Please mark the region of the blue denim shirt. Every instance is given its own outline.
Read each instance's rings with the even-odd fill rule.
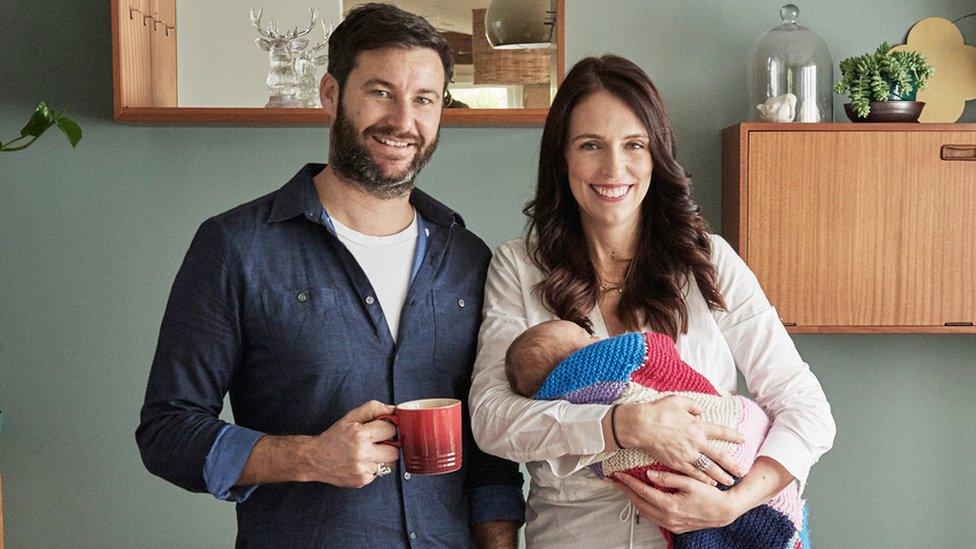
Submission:
[[[415,188],[409,199],[424,221],[426,242],[403,308],[398,341],[394,341],[369,281],[350,253],[326,227],[312,177],[325,167],[309,163],[280,190],[205,221],[196,234],[173,286],[164,316],[136,437],[147,469],[185,489],[237,501],[238,547],[471,547],[470,524],[496,520],[523,521],[522,478],[516,465],[479,451],[471,435],[466,405],[481,313],[483,284],[491,253],[482,241],[465,228],[460,216]],[[454,397],[464,400],[464,466],[458,474],[409,477],[401,468],[361,489],[341,488],[322,483],[282,483],[248,487],[233,487],[255,442],[263,435],[320,434],[349,410],[371,399],[392,403],[431,397]],[[219,420],[224,396],[229,392],[236,425]]]

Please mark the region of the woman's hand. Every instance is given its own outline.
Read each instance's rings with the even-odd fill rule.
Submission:
[[[704,411],[690,399],[672,395],[650,403],[620,405],[615,416],[616,433],[625,448],[642,448],[659,463],[692,477],[703,483],[713,486],[718,482],[729,487],[735,482],[730,473],[740,477],[747,473],[736,462],[731,454],[722,451],[708,443],[709,439],[741,443],[745,441],[745,437],[733,429],[702,421],[699,417]],[[714,463],[703,471],[696,470],[695,464],[702,453]]]
[[[694,479],[674,473],[649,471],[648,477],[656,485],[677,490],[676,492],[668,493],[644,483],[625,473],[618,473],[613,476],[613,484],[625,493],[640,514],[655,524],[677,534],[709,528],[726,526],[740,516],[746,509],[740,509],[739,501],[731,491],[723,491]]]
[[[767,456],[759,456],[746,476],[731,490],[723,491],[679,474],[656,471],[648,471],[648,479],[657,486],[677,490],[672,493],[668,493],[647,484],[625,473],[618,473],[612,476],[612,483],[624,492],[641,515],[649,519],[655,524],[675,533],[680,533],[728,525],[746,512],[767,501],[787,487],[795,478],[777,461]]]

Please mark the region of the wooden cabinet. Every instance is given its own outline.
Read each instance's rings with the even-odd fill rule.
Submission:
[[[723,232],[755,274],[791,332],[883,332],[976,333],[976,170],[976,124],[759,124],[734,125],[723,131]]]
[[[113,11],[118,32],[116,76],[117,80],[115,88],[119,103],[126,107],[177,107],[177,72],[176,11],[175,0],[117,0],[120,9]]]
[[[261,107],[230,107],[217,105],[204,107],[180,107],[177,95],[177,71],[178,55],[184,57],[193,55],[192,51],[177,51],[178,19],[187,22],[186,15],[177,13],[175,0],[110,0],[111,11],[113,76],[113,107],[115,121],[142,124],[279,126],[294,125],[321,127],[332,122],[322,109],[302,108],[272,109]],[[441,119],[443,126],[542,126],[548,113],[549,85],[525,85],[523,101],[529,108],[493,109],[463,108],[444,109]],[[562,81],[565,71],[565,0],[553,0],[554,48],[547,55],[554,70],[549,79],[557,84]],[[249,4],[243,3],[239,19],[212,22],[216,40],[220,40],[220,30],[228,25],[247,25],[247,11]],[[246,44],[240,44],[242,55],[258,55],[251,40],[259,36],[255,31]],[[457,2],[426,2],[427,4],[453,5]],[[407,8],[418,3],[404,1],[399,3]],[[269,15],[274,3],[268,2],[264,6]],[[361,2],[345,1],[347,7]],[[465,50],[468,57],[473,55],[469,46]],[[418,12],[430,14],[432,8]],[[180,48],[188,48],[192,44],[184,43]],[[262,3],[252,3],[256,10]],[[226,62],[235,62],[232,55]],[[159,85],[159,79],[169,80]]]

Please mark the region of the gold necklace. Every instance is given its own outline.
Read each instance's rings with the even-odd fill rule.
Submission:
[[[598,293],[602,295],[603,294],[615,290],[619,293],[623,293],[625,285],[629,277],[634,261],[632,258],[629,263],[624,277],[622,281],[616,284],[609,284],[602,281],[602,277],[597,272],[598,284]]]
[[[623,287],[618,285],[611,285],[600,283],[598,286],[598,293],[603,294],[613,290],[617,290],[619,294],[623,292]]]

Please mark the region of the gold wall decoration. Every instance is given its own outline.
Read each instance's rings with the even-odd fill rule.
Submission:
[[[906,44],[896,46],[892,51],[915,51],[921,53],[935,70],[934,76],[927,81],[926,88],[918,92],[917,99],[926,103],[919,120],[921,122],[956,122],[964,111],[966,101],[976,99],[976,46],[965,45],[961,32],[955,24],[943,18],[931,17],[917,22],[909,32]]]

